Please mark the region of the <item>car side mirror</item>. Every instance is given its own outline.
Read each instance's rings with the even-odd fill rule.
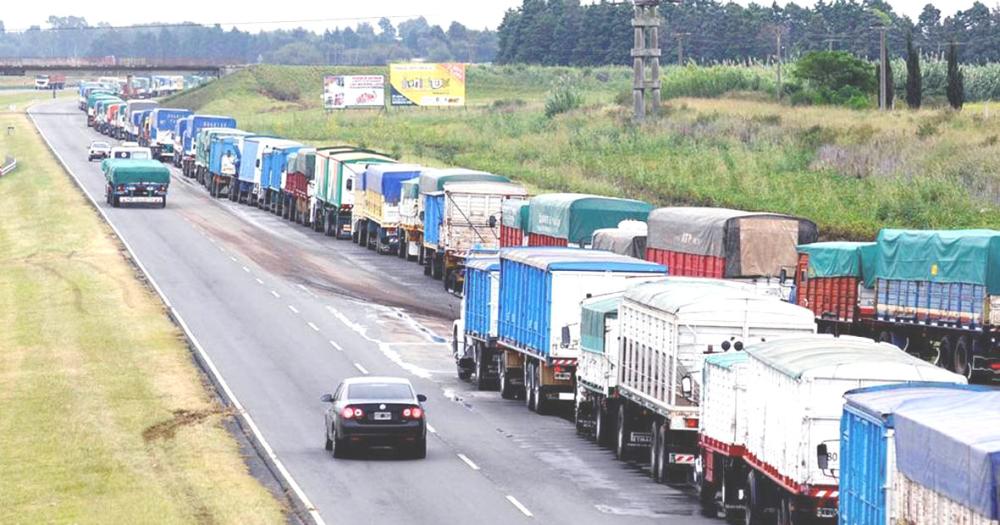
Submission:
[[[330,394],[324,394],[320,399],[322,402],[331,403],[333,402],[333,396]]]
[[[418,394],[417,396],[417,400],[422,403],[427,401],[427,396],[422,394]]]
[[[489,222],[488,223],[490,228],[495,228],[497,225],[497,220],[495,215],[491,215],[489,218]]]
[[[820,470],[827,470],[829,465],[828,449],[826,444],[821,444],[817,446],[817,464]]]
[[[571,335],[569,326],[563,326],[561,330],[561,346],[564,348],[568,348],[571,343]]]
[[[681,388],[683,397],[688,398],[692,395],[693,391],[693,387],[692,378],[688,375],[684,375],[681,380]]]

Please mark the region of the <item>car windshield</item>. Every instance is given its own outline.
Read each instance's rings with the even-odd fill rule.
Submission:
[[[351,400],[369,400],[392,399],[413,399],[413,394],[409,385],[404,383],[359,383],[349,385],[347,394],[347,398]]]

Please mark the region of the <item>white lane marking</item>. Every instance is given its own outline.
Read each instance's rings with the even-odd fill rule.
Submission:
[[[269,292],[276,298],[280,298],[280,296],[276,291],[272,290]]]
[[[288,307],[293,313],[298,314],[299,312],[298,308],[297,310],[293,305],[288,305]]]
[[[522,504],[514,497],[511,495],[507,495],[506,499],[528,518],[533,517],[533,514]]]
[[[56,158],[75,183],[119,239],[130,255],[132,260],[144,275],[182,330],[217,383],[238,414],[245,422],[266,456],[271,460],[279,474],[284,480],[317,525],[325,525],[325,520],[277,455],[256,424],[229,386],[211,358],[201,345],[180,314],[170,301],[119,229],[111,222],[106,212],[86,189],[83,184],[38,125],[33,112],[29,110],[27,114],[32,123]]]
[[[332,346],[338,351],[343,351],[343,348],[336,342],[330,339],[329,344]]]
[[[258,284],[262,285],[265,283],[259,278],[255,278],[255,280]]]
[[[312,322],[307,322],[308,326],[314,330],[314,331],[319,332],[319,327]]]
[[[399,352],[391,348],[391,344],[372,337],[367,333],[368,329],[366,326],[353,322],[342,313],[328,304],[326,307],[329,312],[357,334],[372,343],[376,344],[380,352],[403,369],[416,376],[425,379],[431,379],[431,373],[425,369],[411,363],[405,362]]]
[[[458,453],[457,455],[459,459],[460,459],[468,466],[475,471],[479,471],[480,467],[476,464],[464,454]]]
[[[242,268],[246,273],[250,273],[250,269],[248,267],[244,266]]]
[[[298,287],[312,297],[317,297],[316,294],[302,284],[297,284]]]
[[[429,433],[436,434],[437,432],[435,428],[428,423],[426,426]]]
[[[367,375],[369,374],[368,370],[363,367],[362,365],[358,363],[354,363],[355,368],[359,370],[362,374]]]
[[[234,256],[230,256],[230,258],[233,262],[237,262],[237,260]]]

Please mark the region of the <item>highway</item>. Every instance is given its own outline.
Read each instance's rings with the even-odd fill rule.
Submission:
[[[722,523],[702,516],[692,492],[654,483],[640,466],[616,461],[612,453],[576,435],[572,423],[562,418],[532,414],[520,401],[505,401],[495,392],[481,392],[457,379],[448,341],[459,302],[415,265],[327,237],[258,209],[210,198],[204,189],[175,171],[166,209],[114,209],[104,203],[104,182],[98,163],[87,162],[86,145],[102,136],[87,128],[75,100],[47,102],[30,110],[41,131],[88,192],[101,206],[205,350],[286,468],[327,523],[450,523],[475,521],[478,525],[520,523]],[[384,453],[361,459],[334,460],[323,448],[323,394],[332,392],[342,378],[363,374],[408,376],[427,397],[428,421],[433,428],[426,460],[400,460]]]

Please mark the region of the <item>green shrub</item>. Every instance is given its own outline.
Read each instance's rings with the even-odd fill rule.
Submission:
[[[577,109],[583,105],[583,96],[568,84],[563,84],[555,88],[549,95],[545,104],[545,117],[551,118],[559,114]]]

